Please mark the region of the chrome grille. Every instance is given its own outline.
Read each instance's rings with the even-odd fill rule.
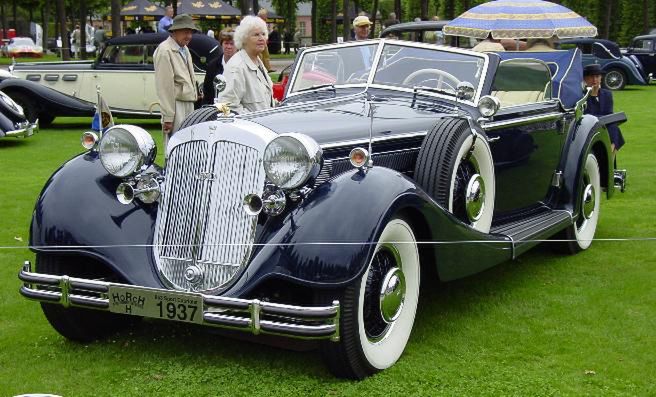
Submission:
[[[155,257],[160,273],[167,282],[176,289],[199,291],[211,293],[222,288],[236,275],[249,258],[253,244],[257,216],[247,215],[242,206],[243,198],[250,193],[262,194],[264,183],[264,172],[258,150],[238,143],[223,141],[218,141],[211,146],[205,141],[191,141],[176,146],[169,155],[164,191],[159,209],[155,243]]]

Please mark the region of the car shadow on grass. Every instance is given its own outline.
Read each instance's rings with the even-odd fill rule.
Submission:
[[[2,138],[4,139],[0,139],[0,150],[6,148],[10,149],[13,148],[20,148],[24,147],[30,143],[28,142],[27,142],[25,138]]]

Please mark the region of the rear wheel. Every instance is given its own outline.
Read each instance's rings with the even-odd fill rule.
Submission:
[[[622,70],[618,69],[611,69],[603,76],[603,84],[607,89],[612,90],[620,90],[624,88],[626,84],[627,80],[626,74]]]
[[[361,379],[392,366],[402,354],[412,331],[419,296],[420,270],[419,256],[415,236],[409,224],[401,219],[397,218],[390,221],[385,227],[376,246],[372,259],[363,275],[352,285],[346,288],[340,302],[340,342],[323,341],[321,345],[322,355],[328,367],[336,376],[354,379]]]
[[[68,339],[81,342],[88,342],[105,337],[134,325],[141,318],[133,316],[123,316],[107,312],[78,308],[65,308],[61,305],[48,303],[41,303],[42,310],[47,320],[56,331]],[[81,257],[50,255],[41,253],[36,257],[36,269],[39,273],[118,281],[112,274],[92,260]]]
[[[563,234],[566,240],[563,244],[563,250],[568,253],[574,254],[587,249],[591,244],[595,234],[600,213],[601,191],[601,179],[598,162],[594,154],[589,153],[586,158],[582,179],[582,189],[579,197],[580,203],[580,210],[578,215],[573,224],[568,227]]]

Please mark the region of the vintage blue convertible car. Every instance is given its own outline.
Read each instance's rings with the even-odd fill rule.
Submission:
[[[559,234],[561,247],[572,253],[589,248],[596,231],[602,196],[611,197],[623,174],[615,175],[606,124],[626,120],[622,113],[601,119],[583,114],[586,93],[581,92],[582,69],[579,51],[489,54],[427,44],[381,39],[307,48],[296,60],[281,107],[237,116],[220,104],[195,111],[168,143],[164,168],[153,163],[156,147],[149,133],[133,125],[112,126],[90,149],[62,165],[46,185],[37,201],[31,227],[31,245],[36,254],[36,269],[27,261],[20,273],[21,295],[39,301],[51,326],[67,338],[86,341],[126,327],[140,317],[174,320],[263,334],[320,339],[321,352],[329,368],[339,377],[362,378],[391,366],[401,357],[413,327],[418,300],[421,268],[434,268],[442,282],[464,277],[517,257],[543,240]]]

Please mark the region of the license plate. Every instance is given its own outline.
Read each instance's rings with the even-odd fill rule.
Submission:
[[[192,293],[156,290],[136,287],[130,287],[110,285],[109,290],[109,311],[116,313],[171,320],[194,323],[203,323],[203,303],[202,296]]]

